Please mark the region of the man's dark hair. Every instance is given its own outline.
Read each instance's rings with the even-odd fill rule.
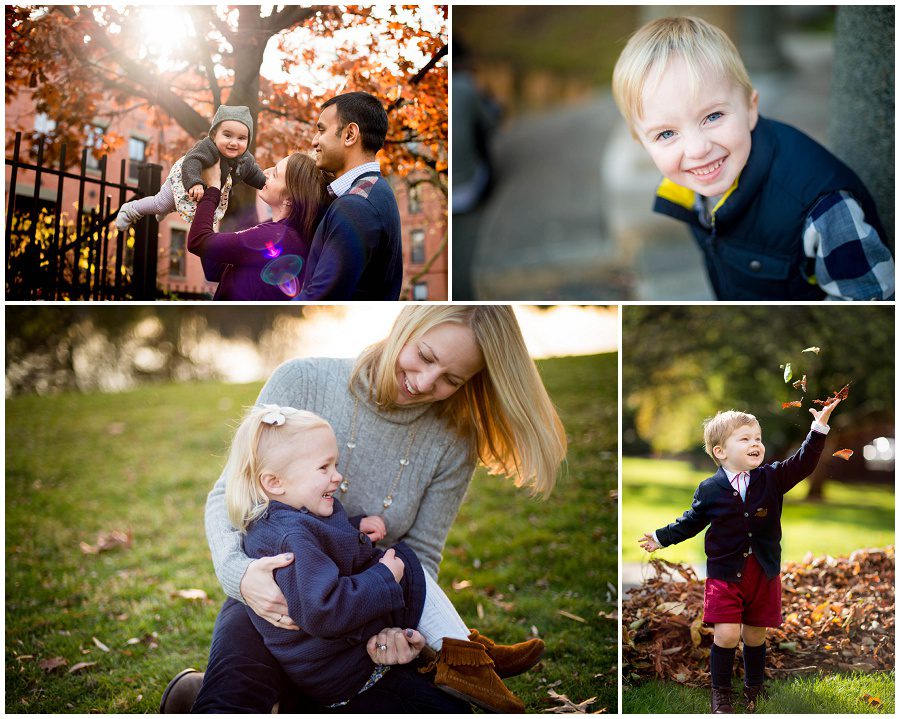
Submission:
[[[363,149],[369,152],[376,153],[383,147],[388,127],[387,113],[379,100],[374,96],[368,93],[358,91],[342,94],[331,98],[322,105],[322,110],[332,105],[336,105],[339,124],[339,132],[350,123],[356,123],[360,130],[362,145]]]

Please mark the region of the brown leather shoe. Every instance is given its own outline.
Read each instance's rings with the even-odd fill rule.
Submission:
[[[170,713],[185,714],[190,713],[193,704],[200,690],[204,674],[192,668],[182,671],[171,680],[165,690],[160,703],[159,713]]]
[[[734,713],[732,696],[732,692],[731,688],[719,688],[713,687],[711,694],[711,710],[713,714],[724,713]]]
[[[758,699],[765,696],[763,689],[763,685],[753,686],[744,685],[744,694],[746,705],[746,713],[755,713],[756,711]]]
[[[425,672],[435,668],[434,683],[436,687],[456,697],[472,703],[486,711],[500,713],[524,713],[524,704],[503,683],[495,671],[493,661],[488,655],[484,646],[479,643],[449,638],[444,638],[441,650],[437,654],[433,663],[418,671]]]
[[[493,660],[497,674],[502,678],[506,678],[519,675],[527,671],[536,665],[544,654],[545,648],[543,640],[536,638],[512,645],[498,645],[488,638],[482,635],[476,630],[472,630],[469,640],[483,645],[489,657]]]

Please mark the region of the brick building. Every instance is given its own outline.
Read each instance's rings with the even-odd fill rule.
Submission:
[[[446,198],[434,186],[422,184],[410,187],[403,178],[389,177],[396,196],[403,230],[404,276],[404,299],[446,300],[448,296],[447,259],[446,246],[425,273],[424,266],[441,247],[447,232]],[[93,124],[84,129],[88,138],[106,131],[123,137],[126,141],[108,157],[106,178],[117,183],[121,159],[126,159],[127,183],[136,185],[140,163],[148,162],[161,165],[163,181],[167,175],[171,164],[160,156],[160,148],[183,137],[186,151],[192,143],[183,130],[173,123],[161,129],[154,127],[146,113],[136,110],[102,126]],[[157,275],[158,286],[171,293],[211,297],[216,285],[205,280],[199,258],[187,252],[186,243],[189,225],[173,212],[160,224]],[[54,125],[53,119],[35,112],[32,101],[25,93],[6,104],[6,134],[7,154],[11,154],[12,138],[17,130],[23,133],[22,157],[29,151],[30,139],[37,133],[51,131]],[[31,207],[34,196],[34,172],[20,170],[16,182],[16,208]],[[38,196],[41,206],[52,206],[56,200],[57,178],[44,176]],[[77,182],[67,181],[64,186],[62,211],[74,218],[77,201]],[[101,200],[96,186],[88,185],[85,207],[96,207]],[[98,162],[89,153],[87,173],[100,177]],[[11,169],[5,168],[5,191],[9,192]],[[259,215],[265,217],[265,205],[261,204]],[[118,195],[113,194],[114,209]]]

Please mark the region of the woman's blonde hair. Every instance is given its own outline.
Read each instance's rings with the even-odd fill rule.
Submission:
[[[439,306],[408,306],[402,310],[386,338],[366,349],[359,357],[351,378],[351,391],[360,377],[366,377],[371,388],[372,399],[388,411],[395,408],[398,389],[396,370],[399,354],[405,346],[440,324],[453,322],[470,328],[483,355],[485,366],[452,395],[441,402],[441,414],[447,418],[460,436],[473,442],[479,459],[491,473],[513,478],[517,487],[526,485],[545,498],[551,493],[567,449],[565,431],[525,345],[518,323],[510,306],[486,306],[443,305]]]
[[[731,434],[738,429],[746,425],[760,425],[757,419],[753,414],[732,410],[718,412],[715,416],[704,421],[704,443],[706,452],[718,466],[720,464],[713,451],[716,446],[722,446]]]
[[[261,483],[261,476],[266,473],[277,474],[302,441],[301,434],[314,428],[331,426],[328,422],[314,413],[275,405],[256,405],[248,409],[235,432],[224,471],[226,483],[225,495],[229,521],[244,534],[248,526],[266,511],[269,501]]]
[[[734,44],[722,30],[702,19],[695,17],[668,17],[649,22],[636,31],[631,37],[619,57],[613,73],[612,92],[616,103],[635,137],[634,126],[643,115],[642,97],[645,87],[655,87],[673,56],[681,58],[687,67],[692,95],[702,85],[702,75],[706,72],[728,77],[744,89],[748,103],[753,93],[753,87],[743,62]]]

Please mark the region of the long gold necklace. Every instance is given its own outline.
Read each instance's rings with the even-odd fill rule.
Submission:
[[[385,509],[389,508],[392,504],[394,499],[393,495],[398,485],[404,470],[409,463],[411,448],[418,430],[418,423],[414,423],[407,432],[406,445],[402,456],[399,460],[399,468],[386,496],[381,500]],[[347,453],[345,466],[349,472],[353,452],[356,446],[358,413],[359,409],[359,398],[355,397],[354,409],[351,421],[351,431],[349,440],[346,444]],[[342,493],[347,493],[350,484],[346,474],[339,486]]]

